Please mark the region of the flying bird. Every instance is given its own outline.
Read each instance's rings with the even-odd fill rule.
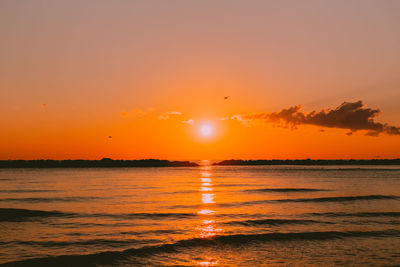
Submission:
[[[229,98],[229,96],[225,96],[224,98],[225,100]]]
[[[109,139],[113,138],[111,137],[113,136],[108,136]]]

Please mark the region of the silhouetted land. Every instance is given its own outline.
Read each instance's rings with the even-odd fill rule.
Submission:
[[[0,168],[100,168],[123,167],[185,167],[200,166],[196,163],[185,161],[173,161],[153,159],[131,160],[114,160],[106,158],[101,159],[103,160],[51,160],[47,159],[35,160],[0,160]]]
[[[316,160],[306,159],[284,160],[235,160],[226,160],[212,164],[215,165],[400,165],[400,159],[379,159],[359,160],[351,159],[347,160],[341,159],[343,160]]]

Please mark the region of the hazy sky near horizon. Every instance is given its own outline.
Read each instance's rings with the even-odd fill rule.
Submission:
[[[268,114],[301,104],[303,113],[337,108],[341,103],[363,101],[360,113],[369,108],[382,111],[354,122],[357,126],[370,120],[391,126],[400,126],[400,52],[400,1],[370,1],[366,0],[320,1],[55,1],[16,1],[2,0],[0,4],[0,121],[0,159],[35,158],[157,158],[180,159],[265,158],[343,158],[400,157],[400,135],[382,129],[377,136],[367,135],[372,128],[359,128],[341,124],[317,123],[313,120],[292,123],[285,118],[279,125],[267,115],[268,120],[243,121],[244,117],[253,118],[254,114]],[[212,127],[213,133],[205,138],[199,129],[205,122]]]

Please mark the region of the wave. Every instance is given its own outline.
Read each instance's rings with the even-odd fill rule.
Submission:
[[[4,190],[0,190],[0,193],[32,193],[41,192],[39,193],[48,192],[57,192],[57,190],[50,190],[34,189],[2,189]]]
[[[198,192],[200,190],[182,190],[180,191],[176,191],[162,192],[159,193],[163,194],[174,194],[172,195],[179,194],[189,194]]]
[[[312,220],[307,220],[287,219],[261,219],[257,220],[253,220],[235,221],[227,222],[224,224],[234,224],[248,226],[269,225],[277,226],[285,224],[303,224],[322,223],[326,223],[328,222],[324,222]]]
[[[246,190],[244,191],[255,192],[312,192],[325,191],[329,191],[331,190],[321,189],[303,188],[263,188],[261,189],[252,189]]]
[[[368,200],[375,200],[396,199],[400,199],[400,197],[399,196],[389,195],[366,195],[362,196],[351,196],[331,197],[310,198],[289,199],[282,199],[274,200],[272,201],[279,202],[342,202],[347,201]]]
[[[90,240],[68,241],[19,241],[1,242],[0,240],[0,245],[23,245],[32,246],[51,247],[55,247],[60,246],[58,247],[73,246],[81,246],[96,245],[94,246],[103,245],[109,245],[117,247],[120,245],[128,245],[133,244],[142,243],[143,240],[139,241],[134,239],[121,240],[99,239],[88,239]],[[144,241],[148,241],[150,240],[146,240]]]
[[[219,183],[215,183],[214,186],[217,187],[247,187],[255,185],[255,184],[248,183],[246,184],[229,184]]]
[[[333,217],[400,217],[400,212],[364,212],[354,213],[334,212],[329,212],[327,213],[310,213],[305,215],[309,215],[316,216]]]
[[[52,217],[103,217],[121,219],[148,219],[175,218],[186,218],[198,216],[193,213],[133,213],[119,214],[97,213],[90,214],[84,213],[78,213],[55,211],[31,210],[26,209],[6,208],[0,208],[0,221],[5,222],[15,222],[28,221],[36,218],[37,219]]]
[[[0,221],[5,222],[17,222],[30,220],[33,218],[37,218],[58,217],[62,217],[70,216],[74,215],[71,213],[67,213],[55,211],[30,210],[26,209],[3,208],[2,208],[0,208]]]
[[[88,214],[85,216],[104,217],[121,218],[125,219],[138,218],[151,219],[156,218],[154,219],[163,218],[173,217],[176,218],[184,218],[193,217],[197,215],[193,213],[136,213],[116,214],[108,214],[96,213],[94,214]]]
[[[164,229],[158,229],[160,230],[156,230],[140,231],[141,232],[133,231],[127,231],[119,232],[120,235],[135,235],[152,234],[177,234],[177,233],[181,234],[184,232],[180,230]],[[113,235],[115,234],[110,234]],[[142,239],[141,241],[143,241]]]
[[[93,266],[115,264],[126,259],[127,262],[135,260],[131,257],[148,257],[160,253],[171,253],[175,252],[179,249],[198,247],[213,246],[221,247],[221,245],[241,245],[256,242],[283,241],[304,240],[316,240],[320,241],[333,239],[354,238],[389,237],[400,236],[400,231],[394,230],[386,230],[384,231],[353,231],[341,232],[337,231],[315,232],[283,233],[249,234],[224,235],[206,239],[196,238],[177,241],[176,243],[165,244],[161,245],[147,246],[140,248],[134,248],[121,251],[110,251],[86,255],[66,255],[41,258],[37,258],[18,261],[3,264],[0,266]]]
[[[216,204],[217,206],[226,207],[235,206],[248,205],[252,205],[270,203],[274,203],[295,202],[299,203],[306,202],[317,202],[315,203],[324,202],[346,202],[350,201],[369,200],[396,200],[400,199],[400,196],[386,195],[366,195],[362,196],[353,196],[331,197],[307,198],[296,198],[280,199],[260,200],[240,202],[222,203]],[[182,207],[190,207],[186,206],[182,205]]]
[[[104,197],[99,197],[91,196],[89,197],[37,197],[17,198],[4,198],[0,199],[0,202],[36,202],[34,203],[41,202],[79,202],[93,200],[100,199],[104,199]]]

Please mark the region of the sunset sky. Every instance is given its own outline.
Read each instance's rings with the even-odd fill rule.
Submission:
[[[104,157],[120,159],[158,158],[176,160],[214,159],[359,158],[400,158],[400,40],[400,1],[339,0],[335,1],[148,1],[49,1],[25,1],[1,0],[0,5],[0,159],[79,159],[100,159]]]

